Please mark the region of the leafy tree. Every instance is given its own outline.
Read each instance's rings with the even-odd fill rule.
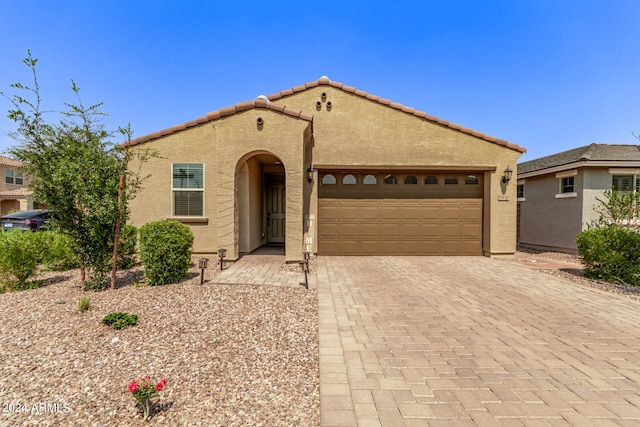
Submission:
[[[87,272],[91,281],[108,281],[106,276],[114,247],[115,225],[119,216],[124,224],[127,217],[127,202],[140,187],[142,179],[138,173],[127,172],[128,163],[134,157],[138,158],[141,165],[150,153],[146,151],[121,150],[111,140],[118,132],[128,141],[131,137],[130,127],[119,128],[117,132],[109,131],[99,122],[107,115],[99,110],[102,104],[84,106],[80,99],[78,87],[72,79],[71,89],[77,98],[77,104],[64,103],[68,110],[60,113],[58,122],[47,121],[41,107],[40,89],[36,71],[36,60],[28,50],[28,55],[23,61],[33,74],[33,86],[27,86],[20,83],[9,85],[17,92],[10,97],[2,93],[12,104],[8,117],[18,124],[18,130],[10,135],[21,144],[10,150],[11,154],[24,163],[24,171],[30,180],[29,185],[34,197],[56,211],[56,224],[60,231],[70,237],[80,262],[82,289],[86,288]],[[127,174],[125,187],[120,202],[118,196],[120,176]]]

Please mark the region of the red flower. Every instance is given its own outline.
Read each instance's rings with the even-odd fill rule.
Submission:
[[[139,386],[137,382],[137,381],[134,380],[128,384],[127,389],[132,393],[134,393],[138,391],[139,390]]]
[[[160,391],[162,390],[166,383],[166,379],[162,379],[161,381],[156,384],[155,389],[156,391]]]

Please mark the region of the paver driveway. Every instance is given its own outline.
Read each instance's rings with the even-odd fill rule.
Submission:
[[[508,262],[478,257],[319,257],[317,275],[320,315],[321,422],[323,426],[570,426],[640,426],[640,302],[606,292],[585,287]]]

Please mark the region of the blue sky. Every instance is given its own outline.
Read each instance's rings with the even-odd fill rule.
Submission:
[[[105,123],[111,129],[130,123],[137,137],[200,117],[211,111],[318,79],[325,74],[331,79],[528,148],[521,162],[594,142],[605,143],[640,144],[631,132],[640,133],[640,0],[540,0],[294,1],[236,1],[154,0],[64,1],[4,0],[0,2],[0,90],[10,94],[9,83],[29,83],[30,74],[21,61],[29,48],[37,59],[44,106],[50,110],[63,110],[63,103],[76,101],[69,88],[72,77],[81,89],[82,102],[88,105],[104,101],[103,111],[110,114]],[[16,143],[5,134],[16,127],[5,117],[10,104],[0,97],[0,153]]]

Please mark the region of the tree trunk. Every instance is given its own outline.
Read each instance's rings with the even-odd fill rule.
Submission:
[[[124,187],[125,178],[124,174],[120,174],[120,178],[118,192],[118,214],[116,220],[116,225],[114,241],[114,247],[112,263],[111,284],[111,289],[115,291],[115,287],[117,268],[117,264],[119,244],[120,230],[121,218],[121,214],[122,210],[120,206],[122,202],[122,194]]]
[[[85,285],[86,283],[86,270],[84,265],[81,265],[80,271],[81,275],[81,285],[82,291],[85,291],[86,289]]]

